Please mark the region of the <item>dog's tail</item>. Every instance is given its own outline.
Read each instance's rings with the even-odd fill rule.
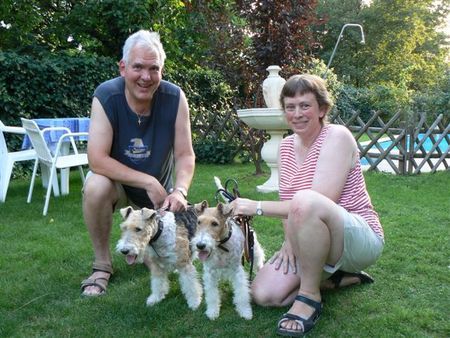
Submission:
[[[265,254],[264,250],[258,240],[256,234],[256,232],[253,232],[254,239],[253,256],[253,264],[255,268],[255,271],[259,271],[263,266],[265,261]]]
[[[225,192],[225,189],[222,184],[220,179],[216,176],[214,176],[214,181],[217,188],[218,195],[220,196],[225,203],[229,203],[229,200],[226,196],[224,192]],[[218,197],[217,194],[216,197]]]

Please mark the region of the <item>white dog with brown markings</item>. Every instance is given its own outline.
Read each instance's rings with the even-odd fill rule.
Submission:
[[[131,207],[127,207],[120,210],[123,220],[120,226],[122,233],[116,247],[117,251],[125,255],[128,264],[140,263],[144,262],[150,266],[151,288],[151,293],[146,302],[147,306],[151,306],[163,300],[169,291],[169,283],[168,274],[174,271],[178,271],[181,288],[189,307],[194,310],[200,305],[202,298],[202,288],[198,278],[196,269],[192,263],[193,255],[190,244],[190,239],[195,231],[197,218],[194,208],[188,208],[186,212],[179,213],[165,212],[161,214],[152,209],[144,208],[140,210],[135,210]]]
[[[197,250],[198,258],[203,262],[203,280],[206,304],[207,306],[206,314],[209,319],[213,320],[219,316],[221,303],[219,288],[219,281],[223,279],[230,281],[234,292],[233,302],[239,315],[248,320],[252,318],[251,299],[248,276],[242,265],[242,258],[244,250],[245,240],[244,235],[240,227],[233,219],[227,204],[219,203],[216,207],[208,208],[208,203],[204,201],[196,206],[198,217],[196,234],[192,240],[192,247]],[[264,261],[264,252],[255,235],[254,238],[254,265],[258,271],[263,265]]]

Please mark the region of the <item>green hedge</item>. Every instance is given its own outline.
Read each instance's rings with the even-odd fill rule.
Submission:
[[[20,55],[13,52],[0,52],[0,62],[2,69],[0,76],[0,117],[5,124],[19,125],[19,117],[26,117],[30,118],[45,117],[87,116],[89,111],[93,92],[96,86],[103,81],[117,75],[118,71],[116,62],[109,58],[90,56],[80,54],[75,57],[65,54],[49,54],[39,58],[26,55]]]

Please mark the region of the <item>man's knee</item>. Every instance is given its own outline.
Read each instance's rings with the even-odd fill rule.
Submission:
[[[117,199],[117,190],[113,181],[106,177],[101,175],[95,174],[90,174],[85,183],[83,189],[83,197],[84,201],[90,203],[95,201],[97,203],[101,201],[114,203]]]

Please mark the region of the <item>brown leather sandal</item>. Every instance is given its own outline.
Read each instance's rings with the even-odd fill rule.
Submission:
[[[103,295],[106,293],[106,289],[112,275],[112,270],[110,267],[106,269],[101,269],[95,268],[93,269],[92,274],[96,272],[103,272],[109,274],[109,276],[107,277],[103,277],[93,278],[92,275],[88,278],[82,281],[81,284],[81,295],[83,296],[90,297],[94,297]],[[85,293],[85,288],[89,286],[93,286],[97,287],[100,291],[99,293],[93,294],[89,294]]]

